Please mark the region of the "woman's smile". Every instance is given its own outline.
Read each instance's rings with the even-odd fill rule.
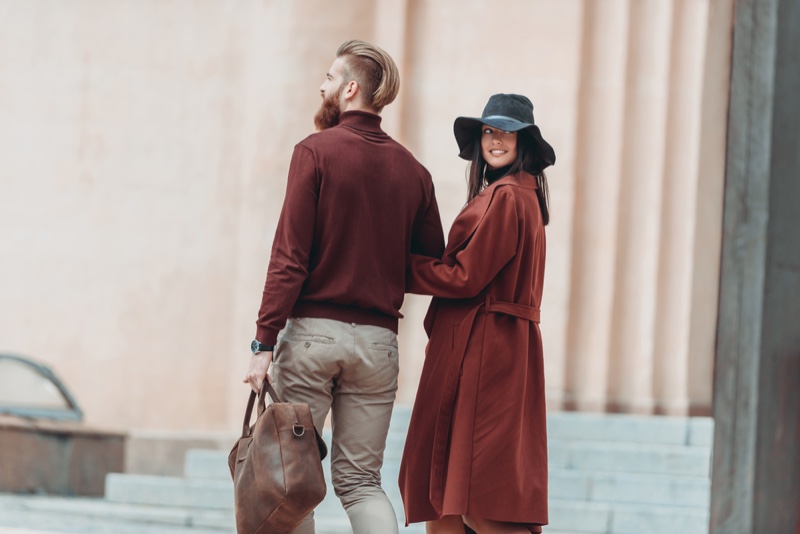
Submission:
[[[481,145],[483,158],[491,168],[498,168],[510,165],[516,160],[517,154],[517,132],[507,132],[494,128],[488,126],[484,126],[481,132]]]

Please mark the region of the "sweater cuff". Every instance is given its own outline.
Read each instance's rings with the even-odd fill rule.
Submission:
[[[279,331],[273,329],[267,328],[258,327],[254,338],[264,345],[277,345],[277,339]]]

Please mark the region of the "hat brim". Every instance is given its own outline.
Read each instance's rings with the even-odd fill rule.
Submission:
[[[466,160],[471,160],[473,156],[474,140],[481,126],[485,125],[508,132],[516,132],[525,131],[529,132],[535,142],[546,167],[554,164],[556,159],[554,150],[551,145],[544,140],[539,129],[535,124],[519,121],[509,117],[495,117],[478,118],[470,117],[457,117],[454,123],[454,133],[459,149],[459,157]]]

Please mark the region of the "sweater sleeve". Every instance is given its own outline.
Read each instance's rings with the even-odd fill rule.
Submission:
[[[421,217],[411,241],[411,253],[431,257],[440,258],[444,250],[444,236],[434,188],[431,181],[430,198],[428,203],[424,208]]]
[[[499,189],[495,193],[485,214],[468,243],[455,256],[452,264],[439,260],[419,255],[411,255],[407,277],[407,292],[423,294],[446,298],[471,298],[479,294],[514,256],[516,252],[519,228],[515,202],[511,193]]]
[[[292,156],[284,202],[275,235],[257,322],[256,339],[265,344],[272,345],[276,344],[279,331],[283,328],[300,294],[303,285],[308,275],[310,253],[314,236],[319,188],[318,175],[314,155],[311,150],[301,145],[296,145]]]

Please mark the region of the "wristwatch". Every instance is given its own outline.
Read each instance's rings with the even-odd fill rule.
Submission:
[[[257,340],[253,340],[250,347],[253,355],[257,354],[261,352],[268,352],[274,350],[274,345],[267,345],[263,344]]]

